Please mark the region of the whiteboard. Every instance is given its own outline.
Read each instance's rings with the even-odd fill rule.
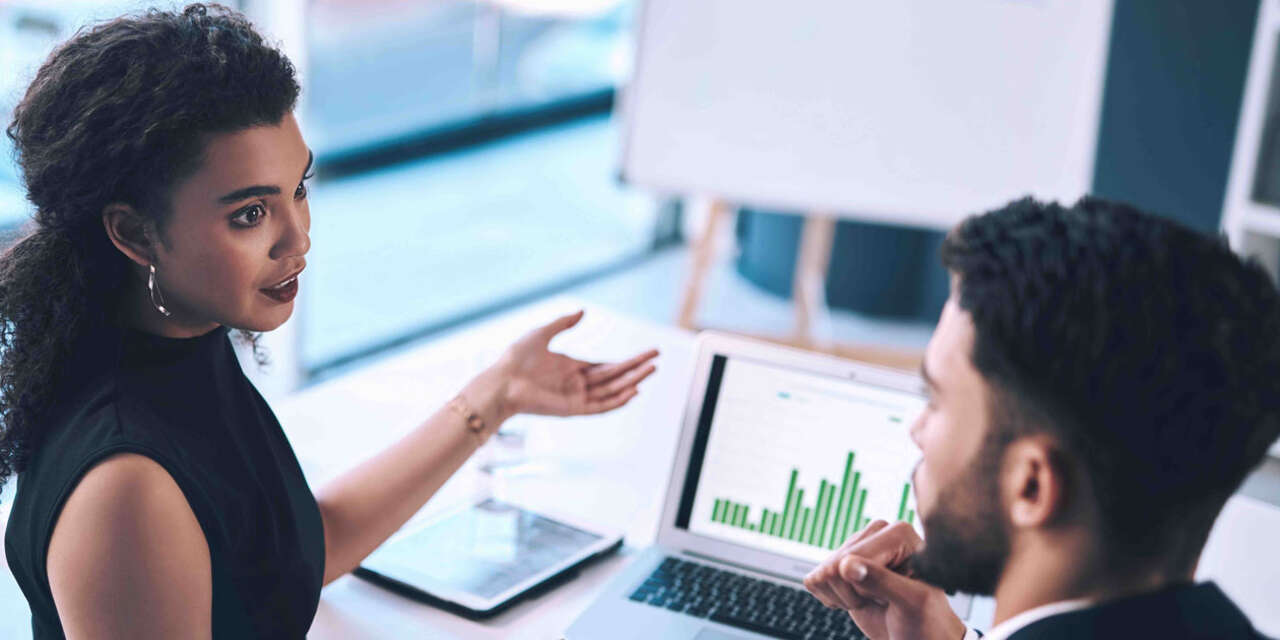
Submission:
[[[932,228],[947,228],[969,213],[985,210],[1023,194],[1070,201],[1087,192],[1091,184],[1112,6],[1107,0],[641,0],[633,77],[620,102],[623,131],[621,169],[625,181],[660,193],[719,197],[738,204],[826,214]]]

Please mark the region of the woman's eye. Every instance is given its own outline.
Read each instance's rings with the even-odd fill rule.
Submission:
[[[261,204],[256,204],[239,211],[232,217],[232,222],[238,225],[247,227],[257,225],[265,214],[265,210]]]

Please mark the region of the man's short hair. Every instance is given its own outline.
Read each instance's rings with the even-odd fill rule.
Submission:
[[[971,362],[990,385],[995,408],[992,429],[1005,431],[1010,438],[1046,431],[1067,450],[1071,469],[1089,475],[1108,550],[1115,557],[1181,574],[1191,570],[1221,507],[1280,434],[1280,296],[1264,269],[1233,254],[1225,242],[1123,204],[1086,196],[1069,208],[1028,198],[964,221],[949,233],[941,249],[942,262],[958,279],[957,302],[971,315],[976,331]]]

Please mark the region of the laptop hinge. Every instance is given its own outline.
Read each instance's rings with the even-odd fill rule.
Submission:
[[[691,550],[683,549],[682,553],[686,555],[713,562],[729,566],[750,572],[769,576],[787,581],[792,583],[803,584],[802,580],[789,576],[737,563]]]

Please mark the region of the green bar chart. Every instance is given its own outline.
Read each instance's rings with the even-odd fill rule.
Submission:
[[[856,451],[849,451],[845,458],[842,477],[836,482],[821,477],[809,505],[805,504],[805,488],[798,485],[800,470],[792,467],[787,482],[779,484],[779,492],[786,484],[777,508],[761,508],[756,513],[752,506],[727,497],[715,498],[711,516],[712,522],[823,549],[834,549],[850,536],[868,525],[872,519],[866,512],[869,488],[863,485],[862,472],[856,468]],[[914,524],[915,512],[908,507],[912,484],[906,482],[902,484],[896,519]]]

